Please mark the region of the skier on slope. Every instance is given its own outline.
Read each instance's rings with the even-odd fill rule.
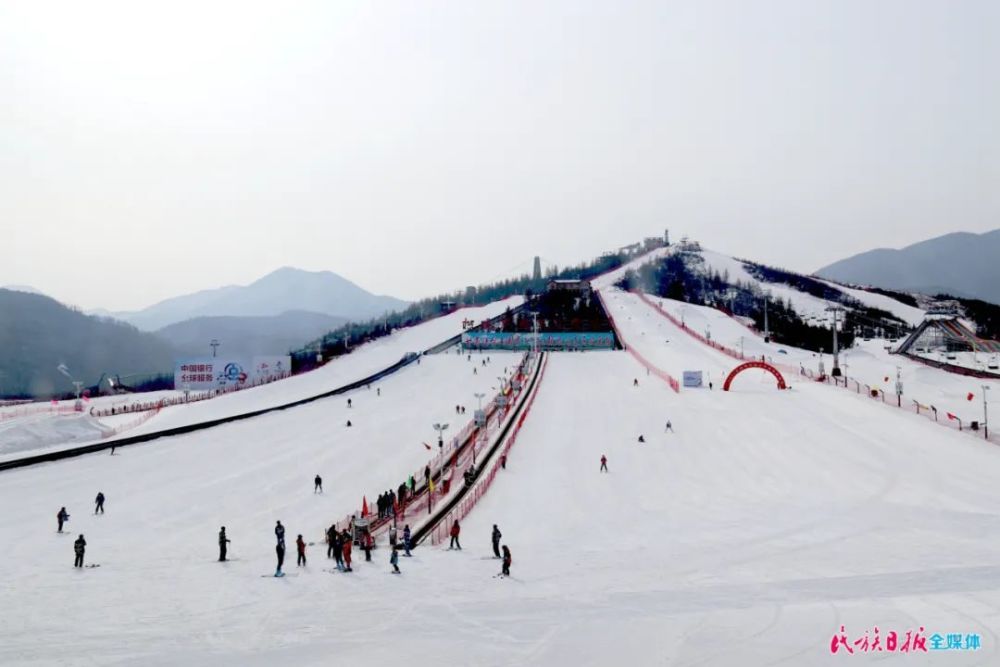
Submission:
[[[337,531],[335,527],[333,529],[334,533],[333,538],[333,551],[337,569],[341,571],[344,571],[343,556],[343,539],[340,531]]]
[[[400,573],[398,565],[398,549],[394,545],[391,549],[390,558],[390,563],[393,567],[394,573]]]
[[[321,475],[317,474],[314,479],[314,493],[323,493],[322,480]]]
[[[285,529],[279,520],[276,524],[274,531],[277,541],[276,545],[277,565],[275,576],[283,576],[282,568],[285,552],[285,540],[284,542]]]
[[[645,443],[645,440],[643,435],[641,433],[638,437],[638,443]]]
[[[99,492],[95,499],[95,515],[99,513],[104,514],[104,506],[105,497],[103,493]]]
[[[227,545],[230,541],[227,536],[225,527],[222,526],[218,535],[219,551],[219,562],[223,562],[227,560]]]
[[[64,505],[57,514],[57,519],[58,527],[57,532],[63,532],[63,526],[65,522],[69,520],[69,515]]]
[[[450,537],[451,537],[449,549],[456,549],[461,550],[461,547],[459,541],[460,528],[458,520],[455,520],[450,530]]]
[[[362,547],[365,553],[365,558],[366,562],[371,562],[371,551],[374,546],[374,540],[369,530],[366,529],[362,537]]]
[[[404,555],[410,558],[411,554],[410,552],[411,548],[411,532],[407,523],[404,527],[403,536]]]
[[[600,471],[603,472],[608,472],[607,461],[607,457],[603,454],[600,459],[601,465]]]
[[[306,544],[303,539],[303,535],[299,534],[296,539],[297,555],[297,566],[304,566],[306,563],[306,559],[305,550]]]
[[[83,534],[80,534],[78,538],[74,543],[74,550],[75,556],[74,567],[81,568],[84,566],[84,559],[86,544]]]
[[[334,557],[334,549],[336,530],[336,526],[331,524],[331,527],[327,529],[326,534],[326,539],[328,546],[327,555],[328,559]]]
[[[352,572],[351,562],[352,540],[349,534],[345,531],[342,537],[342,546],[345,572]]]
[[[388,537],[389,543],[391,547],[395,548],[397,544],[397,532],[395,524],[394,524],[389,527]]]
[[[510,576],[510,566],[512,562],[511,554],[509,549],[507,545],[503,545],[502,549],[503,555],[502,557],[503,559],[501,576]]]
[[[352,408],[352,399],[348,398],[347,401],[347,406],[348,408]]]
[[[665,425],[665,432],[669,432],[673,433],[674,432],[672,426],[671,420],[667,420],[666,424]]]
[[[502,535],[498,528],[494,523],[491,537],[492,547],[496,558],[500,558],[501,556],[499,548],[499,543]]]

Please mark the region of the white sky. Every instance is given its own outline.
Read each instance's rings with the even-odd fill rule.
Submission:
[[[0,284],[27,284],[82,308],[134,309],[188,291],[251,281],[280,266],[333,270],[373,291],[411,299],[505,276],[536,253],[562,265],[669,228],[725,252],[805,271],[876,246],[897,247],[954,230],[985,231],[1000,226],[1000,3],[949,1],[629,2],[245,2],[26,2],[0,2]]]

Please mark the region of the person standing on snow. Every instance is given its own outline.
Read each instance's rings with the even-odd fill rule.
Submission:
[[[400,570],[398,566],[398,550],[394,545],[391,549],[390,559],[390,563],[394,569],[394,573],[400,573]]]
[[[351,562],[352,540],[349,534],[345,531],[342,537],[342,545],[344,565],[345,567],[344,572],[352,572]]]
[[[673,433],[673,431],[672,424],[670,420],[667,420],[665,427],[665,432],[669,432]]]
[[[314,493],[323,493],[322,480],[321,475],[317,474],[314,480]]]
[[[499,548],[499,543],[502,535],[498,528],[494,523],[491,538],[493,551],[496,558],[500,558],[501,556]]]
[[[74,543],[74,548],[75,556],[74,567],[81,568],[84,566],[84,559],[86,543],[83,534],[80,534],[78,538]]]
[[[431,473],[429,465],[426,465],[424,470],[425,484],[429,486],[429,482],[431,477]]]
[[[392,548],[395,548],[397,544],[397,532],[395,524],[394,524],[389,527],[388,537],[389,543]]]
[[[411,532],[407,523],[404,527],[403,536],[404,555],[410,558],[411,554],[410,552],[411,548]]]
[[[374,540],[369,530],[366,529],[362,537],[362,547],[365,553],[365,558],[366,562],[371,562],[371,551],[374,546]]]
[[[60,511],[57,514],[57,519],[58,527],[57,532],[63,532],[63,526],[65,522],[69,520],[69,515],[65,507],[61,507]]]
[[[607,461],[607,457],[603,454],[600,460],[601,464],[600,472],[608,472]]]
[[[222,526],[218,535],[219,551],[219,562],[223,562],[227,560],[227,545],[231,541],[227,538],[225,526]]]
[[[459,541],[460,528],[458,520],[455,520],[452,527],[451,526],[450,535],[451,539],[449,549],[456,549],[461,550],[461,547]]]
[[[284,542],[285,528],[278,520],[274,531],[277,541],[276,545],[277,565],[275,576],[282,576],[282,569],[285,552],[285,540]]]
[[[348,398],[347,401],[347,406],[348,408],[352,408],[352,399]]]
[[[326,530],[326,540],[328,545],[327,556],[328,558],[332,558],[334,553],[334,548],[336,529],[335,524]]]
[[[104,506],[105,497],[103,493],[99,492],[95,499],[95,515],[99,513],[104,514]]]
[[[510,567],[512,560],[510,551],[507,545],[503,545],[502,549],[503,555],[502,557],[503,559],[501,576],[510,576]]]
[[[306,559],[305,550],[306,544],[303,539],[303,535],[299,534],[296,541],[297,553],[297,566],[304,566],[306,563]]]
[[[333,552],[336,563],[337,570],[343,571],[344,567],[343,562],[343,541],[340,532],[333,526]]]

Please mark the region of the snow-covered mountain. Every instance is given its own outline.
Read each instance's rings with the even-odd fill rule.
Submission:
[[[137,312],[121,312],[110,314],[143,330],[154,331],[172,324],[199,317],[242,316],[274,316],[289,311],[305,311],[352,320],[363,320],[405,307],[407,302],[391,297],[372,294],[346,279],[331,271],[313,272],[285,266],[246,286],[228,286],[202,291],[165,300]]]
[[[1000,303],[1000,229],[982,234],[958,232],[931,239],[899,249],[875,249],[831,264],[818,270],[817,275],[842,282],[932,294],[943,293]]]
[[[289,311],[277,315],[267,316],[225,316],[193,318],[169,325],[155,332],[157,336],[166,340],[182,355],[193,357],[207,354],[209,340],[216,339],[221,342],[221,352],[232,357],[250,358],[256,355],[284,354],[291,349],[296,349],[345,323],[345,318],[307,311]]]

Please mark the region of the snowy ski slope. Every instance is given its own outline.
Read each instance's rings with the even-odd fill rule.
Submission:
[[[508,308],[515,308],[523,302],[523,297],[517,296],[478,307],[464,308],[415,326],[396,330],[392,334],[359,347],[350,354],[336,358],[317,370],[269,384],[225,395],[206,401],[168,407],[138,427],[123,433],[123,437],[158,431],[268,408],[317,395],[368,376],[394,364],[409,352],[420,352],[461,333],[463,319],[471,319],[477,322],[500,315]],[[18,448],[0,446],[0,460],[23,456],[28,450],[46,447],[51,451],[59,448],[60,441],[75,447],[85,443],[78,436],[80,427],[73,431],[65,430],[66,438],[52,437],[52,430],[61,424],[52,422],[46,438],[30,439],[31,433],[21,430]],[[97,426],[104,424],[114,426],[135,416],[124,415],[100,420]],[[135,400],[146,400],[144,395],[136,395]]]
[[[684,389],[678,395],[623,352],[552,354],[532,412],[495,483],[462,526],[463,552],[425,546],[401,560],[402,576],[391,575],[384,544],[369,565],[356,549],[354,574],[331,574],[320,540],[322,528],[357,507],[362,497],[396,485],[428,459],[433,422],[455,422],[454,405],[475,406],[474,392],[491,393],[497,375],[520,356],[491,353],[491,367],[452,353],[429,356],[370,389],[156,443],[0,473],[0,534],[6,535],[7,578],[0,590],[0,665],[321,665],[358,662],[373,665],[822,665],[873,658],[830,656],[830,639],[843,623],[852,639],[869,630],[978,633],[983,649],[946,655],[885,655],[889,664],[996,665],[1000,612],[1000,531],[1000,449],[909,414],[791,375],[791,391],[778,392],[771,376],[752,370],[738,377],[732,392]],[[736,362],[681,332],[633,294],[602,291],[627,344],[671,374],[704,369],[717,383]],[[683,309],[688,326],[710,324],[714,339],[778,358],[779,352],[718,311],[664,302]],[[497,522],[513,554],[513,579],[494,579],[500,564],[490,556],[489,532]],[[279,518],[287,527],[286,579],[274,579],[274,523]],[[71,567],[73,538],[82,531],[88,538],[87,560],[102,567],[78,572]],[[307,568],[295,568],[293,538],[301,532],[312,543]],[[229,563],[216,563],[216,533],[223,524],[232,540]],[[284,381],[258,390],[283,401],[303,390]],[[72,516],[65,535],[55,534],[55,512],[65,504]],[[864,350],[874,361],[848,359],[848,373],[868,363],[881,374],[878,350]],[[955,392],[938,374],[917,377],[912,382]],[[789,366],[816,362],[808,353],[786,348]],[[107,494],[107,515],[90,515],[98,489]],[[207,415],[234,409],[221,400],[202,403]],[[323,475],[325,494],[312,494],[312,476]],[[609,457],[610,474],[598,473],[600,455]]]

